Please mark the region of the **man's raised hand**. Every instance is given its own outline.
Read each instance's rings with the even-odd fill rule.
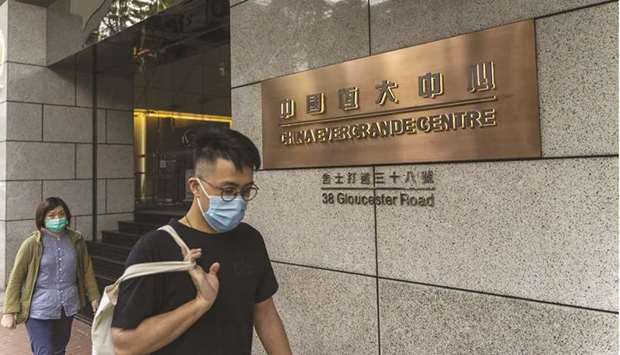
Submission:
[[[197,291],[196,300],[208,310],[214,303],[219,291],[219,280],[217,274],[220,268],[220,264],[216,262],[211,265],[208,273],[205,272],[201,266],[197,265],[189,272]],[[190,261],[195,262],[201,255],[201,249],[191,249],[185,256],[185,261]]]

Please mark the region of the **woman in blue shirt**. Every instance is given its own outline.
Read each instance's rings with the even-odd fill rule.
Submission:
[[[39,205],[36,212],[37,230],[20,246],[5,294],[4,316],[2,318],[2,325],[8,328],[14,328],[16,324],[25,321],[33,353],[37,355],[65,354],[65,350],[70,338],[73,318],[88,301],[94,312],[98,307],[99,293],[84,238],[77,232],[68,227],[71,217],[69,208],[61,198],[49,197]]]

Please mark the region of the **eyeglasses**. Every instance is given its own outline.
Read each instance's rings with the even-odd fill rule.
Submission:
[[[228,202],[234,200],[237,196],[241,196],[244,201],[249,201],[255,198],[258,192],[259,187],[252,183],[240,189],[232,187],[228,187],[224,188],[216,186],[212,184],[205,179],[199,176],[195,176],[199,179],[203,181],[211,187],[221,191],[221,197],[223,201]]]

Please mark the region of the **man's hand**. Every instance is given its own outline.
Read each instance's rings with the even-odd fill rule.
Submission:
[[[1,325],[6,328],[11,329],[15,329],[16,325],[16,318],[14,314],[4,314],[2,317],[1,321]]]
[[[201,267],[197,266],[189,272],[197,291],[196,298],[173,310],[144,319],[135,329],[128,329],[112,328],[112,337],[116,355],[130,355],[152,353],[169,344],[183,334],[209,310],[216,298],[219,290],[219,282],[217,275],[219,268],[219,263],[214,263],[210,268],[209,273],[205,273]],[[194,261],[201,256],[201,249],[183,250],[184,261],[196,262]]]
[[[208,310],[213,304],[219,291],[219,281],[217,274],[220,268],[220,264],[216,262],[211,265],[208,274],[200,266],[196,265],[189,273],[196,288],[197,292],[196,300]],[[193,261],[193,262],[201,256],[201,249],[192,249],[184,257],[185,261]]]

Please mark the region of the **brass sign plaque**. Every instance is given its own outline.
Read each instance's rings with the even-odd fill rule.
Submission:
[[[341,166],[541,157],[534,22],[530,20],[446,39],[265,81],[262,86],[264,168],[269,169],[303,167]]]

